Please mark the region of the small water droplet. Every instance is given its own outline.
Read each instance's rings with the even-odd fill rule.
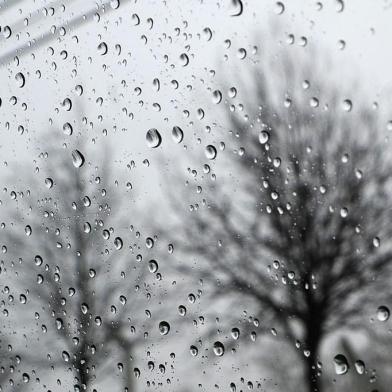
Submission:
[[[184,135],[184,134],[181,128],[177,126],[174,126],[172,129],[172,138],[175,143],[177,143],[177,144],[182,142]]]

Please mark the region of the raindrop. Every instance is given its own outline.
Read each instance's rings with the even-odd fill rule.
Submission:
[[[283,14],[284,10],[285,12],[285,7],[283,3],[281,2],[277,2],[275,6],[275,13],[279,15]]]
[[[196,357],[198,354],[198,350],[196,346],[192,345],[190,347],[190,352],[192,356]]]
[[[72,102],[69,98],[65,98],[61,104],[61,105],[66,111],[70,111],[72,108]]]
[[[12,30],[11,30],[10,26],[5,26],[3,29],[3,35],[6,39],[10,38],[12,34]]]
[[[247,53],[245,49],[243,48],[239,48],[241,49],[238,49],[237,55],[239,59],[245,59],[247,55]]]
[[[30,225],[26,225],[25,230],[25,232],[26,236],[30,236],[32,233],[32,229]]]
[[[349,369],[349,366],[347,360],[345,356],[341,354],[339,354],[335,356],[333,360],[336,374],[339,375],[343,375],[347,373]]]
[[[222,94],[219,90],[215,90],[212,95],[212,97],[213,103],[218,104],[222,101]]]
[[[185,316],[186,314],[186,307],[183,305],[181,305],[178,307],[178,311],[181,316]]]
[[[377,319],[380,321],[384,322],[388,320],[390,316],[390,311],[388,307],[384,306],[379,306],[377,310]]]
[[[234,17],[235,16],[240,16],[243,12],[243,4],[241,0],[231,0],[230,11],[230,16]]]
[[[72,152],[72,156],[73,164],[75,168],[79,168],[82,167],[85,161],[85,159],[82,153],[78,150],[73,150]]]
[[[106,43],[105,42],[101,42],[98,46],[97,48],[99,53],[101,54],[99,55],[106,55],[108,51],[108,47]]]
[[[216,148],[212,145],[207,145],[205,149],[205,154],[208,159],[212,160],[216,158],[217,152]]]
[[[343,105],[342,106],[344,111],[349,112],[352,110],[353,105],[351,100],[347,99],[343,101]]]
[[[260,144],[264,144],[268,142],[270,136],[268,132],[266,131],[261,131],[259,134],[259,140]]]
[[[153,259],[148,262],[148,268],[151,273],[154,273],[158,271],[158,263],[154,260]]]
[[[118,9],[120,5],[120,0],[111,0],[110,3],[111,8],[114,9]]]
[[[233,339],[237,340],[239,338],[240,334],[240,332],[238,328],[232,328],[231,333],[231,334],[233,338]]]
[[[49,178],[45,178],[45,184],[48,189],[52,188],[53,186],[53,181],[52,179],[48,177]]]
[[[363,361],[359,360],[357,360],[354,365],[357,372],[357,373],[361,375],[364,374],[365,370],[365,363]]]
[[[344,11],[344,6],[345,8],[344,1],[342,0],[336,0],[336,11],[339,12],[339,13]]]
[[[71,136],[73,132],[73,128],[71,124],[67,122],[63,125],[63,133],[68,136]]]
[[[151,128],[146,134],[146,139],[148,147],[152,148],[156,148],[159,147],[162,141],[161,135],[160,134],[157,129],[153,128]]]
[[[180,56],[180,62],[183,67],[187,66],[189,63],[189,58],[187,54],[183,53]]]
[[[219,356],[223,356],[225,351],[224,345],[222,343],[218,341],[216,341],[213,346],[213,350],[215,355],[221,357]]]
[[[25,79],[24,75],[20,72],[15,75],[15,79],[17,82],[19,86],[19,88],[20,88],[24,87],[25,83]]]
[[[121,250],[123,246],[123,242],[121,238],[120,237],[116,237],[114,241],[115,248],[118,250]]]
[[[184,135],[184,134],[181,128],[177,126],[174,126],[172,129],[172,138],[175,143],[177,143],[177,144],[182,142]]]
[[[170,326],[168,322],[164,321],[161,321],[159,324],[159,330],[161,334],[162,335],[166,335],[168,334],[170,330]]]
[[[30,377],[27,373],[23,373],[22,378],[23,378],[23,382],[26,383],[28,383],[30,381]]]

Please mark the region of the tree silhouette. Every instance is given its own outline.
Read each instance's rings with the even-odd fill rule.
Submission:
[[[237,83],[237,91],[242,94],[234,103],[228,100],[222,110],[229,123],[221,127],[227,133],[219,133],[219,127],[215,127],[215,137],[226,144],[225,152],[218,152],[215,164],[210,165],[217,175],[216,181],[210,181],[206,174],[192,177],[183,193],[172,185],[168,190],[177,218],[160,234],[172,241],[183,260],[177,268],[182,272],[191,272],[212,283],[212,298],[246,299],[257,307],[257,314],[264,325],[272,324],[280,337],[301,348],[297,352],[304,369],[304,382],[310,392],[322,390],[320,346],[325,336],[339,329],[365,327],[364,312],[375,312],[387,295],[384,285],[389,276],[392,252],[389,240],[391,232],[391,162],[382,130],[386,128],[386,122],[382,125],[377,110],[362,103],[360,93],[355,90],[355,98],[344,96],[344,88],[354,88],[344,83],[340,85],[324,72],[328,65],[314,50],[290,47],[273,56],[270,52],[265,60],[226,78]],[[195,199],[191,191],[193,184],[203,185],[203,201]],[[184,199],[193,205],[186,218],[179,206],[184,205]],[[238,102],[243,104],[244,111],[234,110]],[[231,87],[227,82],[223,82],[222,92]]]
[[[97,162],[93,149],[83,142],[79,142],[74,146],[83,156],[82,160],[69,148],[58,147],[57,136],[48,136],[40,147],[41,152],[37,161],[34,175],[21,176],[25,190],[16,192],[11,199],[16,204],[8,210],[17,212],[12,214],[11,225],[4,236],[8,251],[10,266],[16,264],[18,271],[10,280],[11,289],[24,296],[15,313],[16,324],[22,326],[29,325],[35,318],[27,352],[34,352],[27,361],[38,369],[50,365],[61,371],[73,374],[75,389],[91,391],[96,383],[103,379],[116,375],[122,378],[126,390],[133,390],[131,383],[133,376],[132,357],[138,344],[146,338],[151,322],[145,313],[151,293],[146,276],[149,272],[138,251],[140,234],[130,226],[125,214],[127,189],[118,177],[114,178],[110,168],[110,153],[106,150],[96,150],[102,164],[95,166],[90,162]],[[41,351],[36,345],[43,345]]]

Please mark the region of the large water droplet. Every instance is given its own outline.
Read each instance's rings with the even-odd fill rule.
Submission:
[[[212,160],[216,158],[217,152],[216,148],[212,145],[207,145],[205,149],[205,154],[208,159]]]
[[[72,153],[72,158],[74,167],[79,168],[84,165],[85,159],[83,155],[79,150],[73,150]]]
[[[213,346],[213,350],[215,355],[218,356],[223,356],[225,351],[224,345],[219,341],[216,341]]]
[[[347,373],[349,368],[349,366],[347,360],[345,356],[341,354],[339,354],[335,356],[333,360],[336,374],[339,375],[343,375]]]
[[[377,319],[380,321],[384,322],[388,320],[390,316],[390,311],[388,307],[384,306],[379,306],[377,310]]]
[[[181,143],[183,139],[184,135],[182,129],[180,127],[176,126],[174,126],[172,130],[172,138],[175,143]]]
[[[229,12],[232,17],[236,16],[240,16],[243,12],[243,4],[241,0],[231,0],[230,10]]]
[[[25,83],[25,79],[24,75],[20,72],[15,75],[15,80],[17,81],[19,88],[20,88],[24,87]]]
[[[170,326],[168,322],[166,321],[161,321],[159,324],[159,330],[161,334],[162,335],[166,335],[168,334],[170,330]]]
[[[156,148],[159,147],[162,141],[162,138],[160,134],[157,129],[153,128],[149,129],[146,134],[146,139],[148,147],[152,148]]]

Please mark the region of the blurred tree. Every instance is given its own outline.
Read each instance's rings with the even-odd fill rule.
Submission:
[[[151,321],[144,313],[151,295],[145,275],[149,273],[145,263],[141,263],[142,255],[138,254],[140,233],[134,231],[125,214],[127,189],[118,177],[114,179],[111,174],[108,150],[96,150],[102,164],[95,166],[91,164],[97,157],[87,143],[78,142],[73,151],[57,147],[56,137],[48,135],[41,145],[34,176],[20,174],[26,190],[15,192],[16,213],[12,217],[10,226],[4,234],[4,241],[7,245],[15,277],[9,273],[11,287],[23,293],[23,299],[19,305],[27,310],[15,309],[16,321],[20,326],[29,326],[34,319],[37,330],[30,327],[29,351],[33,351],[35,334],[42,351],[30,358],[30,363],[38,369],[49,364],[75,375],[75,389],[91,391],[96,383],[114,375],[123,379],[125,390],[132,391],[133,370],[130,361],[138,343],[146,338]],[[80,151],[83,157],[77,155],[76,150]],[[46,363],[41,354],[47,355]],[[56,375],[61,383],[59,370]]]
[[[297,345],[297,351],[305,372],[304,381],[309,392],[321,391],[320,347],[326,335],[342,328],[360,328],[369,322],[363,316],[365,312],[375,312],[386,293],[382,288],[390,272],[392,250],[390,241],[392,205],[390,194],[392,165],[376,109],[362,105],[360,94],[355,93],[355,100],[343,95],[345,83],[331,82],[328,63],[309,48],[288,47],[275,55],[264,48],[269,55],[249,69],[243,69],[234,76],[226,75],[231,85],[223,81],[222,92],[237,84],[238,95],[232,93],[222,111],[228,120],[226,135],[215,126],[214,136],[225,144],[225,152],[218,152],[216,163],[193,171],[184,191],[179,193],[179,186],[171,186],[168,190],[175,217],[160,234],[175,244],[179,259],[189,260],[178,264],[178,271],[197,275],[213,285],[212,298],[225,297],[237,302],[245,297],[257,308],[256,314],[264,325],[273,325],[279,337]],[[193,203],[186,219],[179,206],[184,206],[184,199]],[[193,200],[193,184],[197,185],[203,199]],[[213,168],[217,178],[214,182],[209,179]]]

